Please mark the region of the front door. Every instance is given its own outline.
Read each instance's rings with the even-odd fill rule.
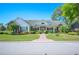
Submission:
[[[40,26],[40,29],[43,33],[46,29],[46,27],[42,26],[41,28]]]

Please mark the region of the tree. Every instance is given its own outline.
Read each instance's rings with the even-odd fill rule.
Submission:
[[[6,30],[5,26],[1,23],[0,26],[0,31],[2,31]]]
[[[71,25],[77,21],[79,20],[79,12],[78,14],[79,10],[79,4],[77,3],[72,4],[74,3],[67,3],[62,6],[61,7],[62,14],[61,15],[65,18],[65,22],[68,27],[70,30],[71,32]]]
[[[74,20],[75,22],[75,17],[76,19],[79,15],[78,11],[79,13],[79,4],[77,3],[73,3],[75,4],[71,3],[66,4],[68,3],[64,4],[61,8],[61,9],[63,13],[62,14],[65,18],[66,16],[66,24],[67,22],[70,26],[73,22]]]
[[[8,29],[9,30],[16,34],[17,33],[18,35],[19,31],[19,25],[17,25],[15,21],[10,21],[12,22],[9,22],[7,27]]]
[[[52,20],[57,20],[57,17],[61,16],[62,12],[61,10],[61,6],[59,6],[59,7],[55,9],[52,16]]]

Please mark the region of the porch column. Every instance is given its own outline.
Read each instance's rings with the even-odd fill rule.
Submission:
[[[40,28],[39,26],[39,30],[40,32]]]
[[[46,26],[46,30],[47,32],[47,28]]]
[[[53,31],[55,34],[56,30],[56,27],[53,27]]]
[[[21,27],[19,25],[19,32],[21,32]]]
[[[30,31],[30,27],[28,25],[28,33]]]

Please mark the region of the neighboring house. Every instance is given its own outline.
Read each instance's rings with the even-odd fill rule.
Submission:
[[[33,30],[44,31],[45,30],[50,31],[57,30],[59,25],[63,25],[65,23],[63,22],[52,20],[25,20],[19,17],[14,20],[16,23],[16,24],[20,26],[19,30],[20,28],[20,31],[24,32],[28,32]]]
[[[78,30],[79,32],[79,22],[77,21],[73,23],[71,27],[72,29],[72,31],[77,31]]]

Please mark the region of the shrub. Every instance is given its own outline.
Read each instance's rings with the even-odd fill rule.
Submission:
[[[23,35],[30,34],[30,32],[21,32],[20,35]]]
[[[31,34],[41,34],[43,32],[41,31],[31,31]]]
[[[42,32],[40,31],[36,31],[36,34],[40,34]]]
[[[40,31],[40,34],[44,32]]]
[[[24,34],[30,34],[30,32],[24,32]]]
[[[6,34],[10,34],[7,32],[3,33]]]
[[[59,33],[56,33],[56,36],[59,36]]]
[[[62,25],[64,26],[60,26],[60,30],[65,33],[68,33],[70,28],[66,25]]]
[[[31,34],[35,34],[37,32],[35,31],[31,31]]]
[[[50,31],[47,32],[49,33],[54,33],[52,30]]]
[[[46,34],[48,34],[48,31],[43,32]]]
[[[0,34],[4,34],[4,32],[0,32]]]
[[[72,35],[77,35],[77,33],[75,32],[70,32],[67,34]]]
[[[1,31],[0,34],[10,34],[6,31]]]
[[[12,35],[16,35],[16,33],[14,32],[11,33]]]

